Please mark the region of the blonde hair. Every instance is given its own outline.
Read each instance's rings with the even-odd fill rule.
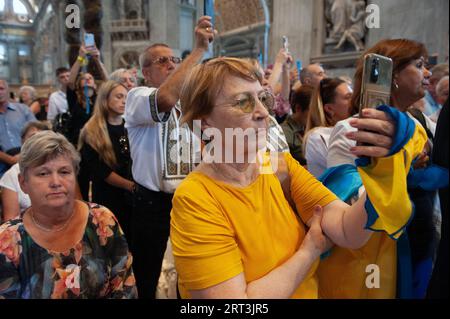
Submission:
[[[256,66],[247,60],[236,58],[223,57],[216,58],[195,67],[185,82],[181,92],[180,101],[183,115],[182,122],[187,123],[192,131],[193,121],[209,115],[212,111],[214,107],[215,101],[221,90],[224,84],[224,80],[230,76],[235,76],[251,82],[261,81],[261,76]]]
[[[334,103],[335,96],[337,87],[347,82],[339,78],[326,78],[321,81],[319,87],[315,89],[313,97],[310,104],[309,112],[305,131],[306,133],[311,130],[317,127],[331,127],[335,124],[330,117],[326,113],[323,106],[330,103]]]
[[[323,106],[330,103],[334,103],[336,92],[337,87],[343,84],[348,83],[339,78],[326,78],[321,81],[319,87],[315,89],[313,97],[310,103],[309,110],[305,132],[303,147],[304,153],[309,136],[316,128],[321,127],[333,127],[335,124],[330,116],[326,113]]]
[[[31,137],[23,144],[20,155],[19,166],[20,174],[24,176],[29,168],[40,166],[60,156],[66,157],[70,159],[76,173],[78,173],[80,160],[80,156],[73,145],[61,134],[46,130],[37,133]]]
[[[107,120],[109,112],[108,100],[112,91],[118,87],[121,86],[125,88],[122,84],[115,81],[107,81],[101,85],[97,98],[92,117],[88,121],[83,128],[80,133],[78,144],[78,148],[80,151],[84,144],[85,143],[91,146],[99,155],[101,160],[105,162],[110,168],[114,169],[117,165],[117,161],[107,127]]]

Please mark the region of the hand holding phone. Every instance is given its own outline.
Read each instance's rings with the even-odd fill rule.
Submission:
[[[283,36],[282,39],[282,43],[284,50],[285,48],[286,53],[289,53],[289,45],[288,38],[287,36]]]
[[[86,49],[86,50],[90,51],[95,49],[96,46],[95,41],[94,34],[90,33],[85,33],[84,38],[84,45]]]
[[[392,59],[381,55],[373,54],[368,54],[364,56],[364,61],[359,111],[360,118],[363,118],[363,109],[368,108],[376,108],[381,105],[389,105],[390,101],[392,81],[393,65]],[[364,143],[357,143],[357,145],[365,146],[370,144]]]
[[[362,116],[361,110],[365,108],[375,108],[381,105],[389,105],[391,93],[393,66],[393,60],[387,57],[375,54],[367,54],[364,58],[364,62],[362,83],[360,103],[359,109],[361,118]]]

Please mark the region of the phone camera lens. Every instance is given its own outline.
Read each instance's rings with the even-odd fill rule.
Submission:
[[[379,59],[374,59],[372,63],[372,65],[370,79],[372,83],[376,83],[378,81],[379,77]]]

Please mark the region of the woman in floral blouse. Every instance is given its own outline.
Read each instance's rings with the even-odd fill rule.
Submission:
[[[128,250],[126,239],[115,217],[107,208],[75,200],[76,176],[80,159],[75,149],[62,135],[49,131],[38,133],[28,140],[23,146],[19,164],[20,168],[19,181],[22,189],[29,195],[32,205],[20,219],[12,220],[0,226],[0,298],[42,299],[89,298],[137,298],[137,293],[132,267],[132,257]]]

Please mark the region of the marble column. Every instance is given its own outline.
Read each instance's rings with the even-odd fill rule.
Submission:
[[[111,35],[109,31],[111,24],[111,10],[114,5],[114,1],[104,1],[102,8],[103,15],[101,23],[103,31],[103,43],[101,51],[102,56],[102,60],[108,72],[113,72],[114,63],[112,60],[113,53],[112,50]]]
[[[282,46],[282,36],[287,36],[289,40],[289,49],[295,60],[299,59],[303,61],[303,65],[308,64],[311,56],[311,52],[313,29],[313,22],[314,0],[273,0],[273,16],[271,30],[270,53],[269,63],[273,63],[276,55]]]
[[[10,76],[10,83],[20,83],[20,73],[18,62],[18,52],[16,43],[12,42],[14,43],[9,42],[7,46],[8,53],[9,57],[8,58],[9,62]]]

